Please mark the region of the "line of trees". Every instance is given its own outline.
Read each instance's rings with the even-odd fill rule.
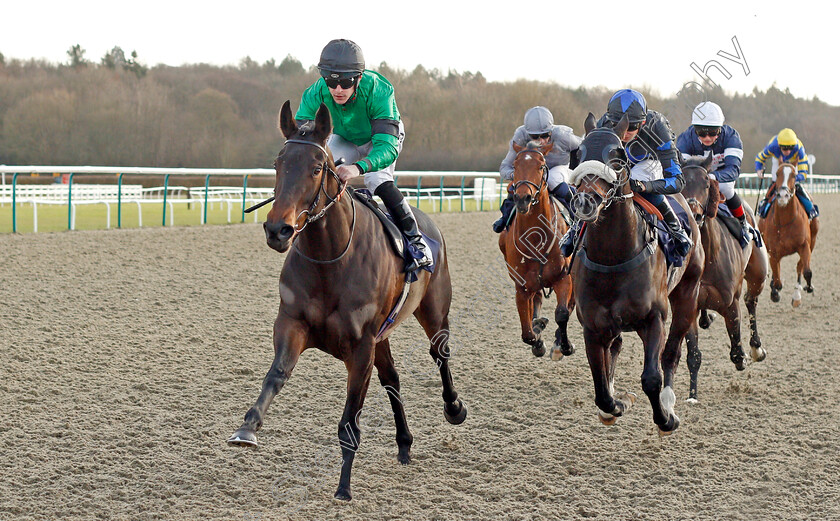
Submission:
[[[273,59],[261,64],[246,57],[236,66],[185,65],[145,67],[134,50],[129,56],[117,45],[96,63],[85,58],[85,51],[77,44],[68,50],[66,64],[7,59],[0,52],[0,164],[83,165],[232,168],[270,167],[283,141],[276,127],[277,110],[287,98],[296,108],[303,90],[317,78],[317,70],[288,55],[278,64]],[[398,170],[464,170],[495,171],[506,152],[509,140],[529,106],[544,105],[554,113],[555,122],[570,125],[579,135],[587,112],[601,116],[612,92],[627,85],[593,88],[571,88],[539,81],[488,82],[480,73],[430,70],[420,66],[409,72],[381,64],[375,68],[394,84],[407,135]],[[799,99],[773,85],[748,95],[728,94],[718,88],[706,92],[708,99],[722,105],[728,123],[740,132],[745,148],[744,171],[752,171],[752,157],[783,127],[793,128],[810,153],[818,157],[816,172],[840,173],[840,159],[830,152],[840,140],[840,109],[816,99]],[[677,135],[689,125],[692,104],[675,95],[662,97],[651,88],[637,87],[646,95],[650,108],[664,112]]]

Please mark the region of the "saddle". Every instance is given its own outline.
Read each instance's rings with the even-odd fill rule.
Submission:
[[[395,254],[401,258],[405,258],[405,243],[403,234],[396,225],[390,218],[390,215],[381,209],[368,190],[364,189],[353,189],[349,187],[347,189],[356,200],[364,205],[374,213],[382,225],[389,243]]]
[[[743,236],[740,221],[732,215],[731,211],[725,203],[721,202],[719,205],[716,217],[732,235],[734,237],[739,240],[742,249],[747,243],[751,238]],[[750,225],[753,237],[752,238],[758,247],[761,247],[763,241],[760,233],[757,228]]]
[[[353,189],[349,187],[347,188],[353,198],[365,206],[376,215],[382,226],[393,252],[400,258],[408,262],[412,260],[407,257],[412,254],[409,249],[407,240],[392,219],[391,215],[387,211],[382,209],[374,199],[370,191],[366,189]],[[437,259],[440,248],[440,244],[436,241],[421,231],[421,235],[430,249],[430,253],[433,259]],[[422,268],[430,272],[434,272],[435,264]],[[410,282],[416,281],[416,273],[411,273]]]
[[[678,254],[676,250],[676,244],[668,229],[668,225],[664,223],[662,215],[656,207],[639,194],[633,193],[633,201],[645,220],[652,229],[656,230],[658,241],[663,250],[668,267],[681,267],[685,258]],[[681,225],[686,232],[691,236],[691,229],[688,215],[684,208],[671,197],[666,195],[665,197],[667,201],[676,215]]]

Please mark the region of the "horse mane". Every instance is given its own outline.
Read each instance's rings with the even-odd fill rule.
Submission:
[[[588,175],[594,175],[604,180],[609,183],[615,183],[618,179],[618,173],[607,165],[596,160],[588,160],[580,164],[575,168],[570,177],[569,183],[575,186],[579,185],[581,180]]]
[[[719,204],[724,201],[723,200],[719,187],[719,182],[715,179],[710,177],[709,196],[706,208],[705,209],[705,216],[709,218],[713,218],[717,216]]]

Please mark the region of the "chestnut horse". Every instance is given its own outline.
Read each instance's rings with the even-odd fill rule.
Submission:
[[[805,292],[813,293],[812,274],[810,266],[811,253],[814,249],[819,228],[819,218],[816,217],[809,222],[808,216],[803,206],[796,201],[795,190],[796,166],[784,162],[776,171],[774,184],[770,188],[776,192],[775,201],[771,205],[766,217],[759,219],[758,227],[766,243],[772,272],[771,289],[771,300],[778,303],[780,299],[779,292],[782,288],[780,264],[782,258],[795,253],[800,256],[796,268],[797,280],[792,299],[792,306],[797,307],[801,304],[802,276],[804,275],[806,283]]]
[[[513,190],[517,213],[509,229],[502,232],[499,238],[499,246],[507,264],[509,275],[516,285],[516,303],[520,320],[523,342],[531,346],[533,354],[539,357],[545,353],[545,345],[540,335],[547,325],[548,319],[539,317],[543,298],[543,288],[552,288],[556,295],[557,303],[554,316],[557,326],[554,345],[551,350],[551,359],[556,360],[575,351],[567,336],[567,325],[571,311],[574,307],[571,279],[568,275],[567,261],[560,251],[559,244],[568,227],[560,211],[559,205],[549,194],[547,183],[548,170],[545,156],[555,144],[551,143],[539,147],[532,142],[524,147],[512,144],[517,155],[514,161]]]
[[[405,283],[404,261],[393,253],[382,226],[374,213],[354,199],[334,172],[335,164],[326,144],[332,128],[328,109],[322,103],[313,122],[298,127],[287,100],[280,111],[279,127],[287,140],[275,162],[276,178],[273,203],[264,226],[268,246],[287,255],[280,277],[280,307],[274,326],[274,359],[255,405],[247,411],[243,425],[227,440],[231,445],[256,446],[256,435],[272,400],[284,386],[303,351],[313,346],[343,361],[348,372],[346,405],[337,430],[343,461],[336,498],[350,500],[350,469],[360,440],[359,418],[374,366],[388,394],[395,420],[399,463],[409,464],[412,440],[399,391],[400,386],[387,335],[379,332],[400,297]],[[394,321],[396,325],[413,313],[431,341],[430,352],[439,370],[443,384],[444,415],[451,424],[461,424],[468,411],[454,388],[448,363],[449,313],[451,298],[451,285],[445,246],[441,233],[426,215],[414,209],[421,230],[440,245],[433,274],[421,269]]]
[[[738,370],[744,370],[745,355],[741,341],[741,311],[739,302],[743,284],[747,282],[744,298],[749,315],[751,356],[752,360],[758,362],[764,360],[767,355],[757,331],[756,310],[758,298],[763,289],[768,270],[767,251],[750,241],[744,248],[718,216],[718,205],[722,201],[717,181],[707,174],[714,157],[710,155],[701,160],[690,159],[684,164],[682,169],[686,184],[681,193],[687,200],[699,227],[705,256],[705,266],[700,286],[697,304],[701,314],[699,325],[707,329],[715,315],[706,313],[710,309],[723,315],[730,341],[730,359]],[[698,321],[694,321],[686,337],[687,351],[687,364],[690,374],[690,388],[688,401],[696,402],[698,377],[702,357],[698,343]],[[755,222],[752,211],[744,201],[743,205],[748,220],[751,224]]]
[[[607,425],[613,424],[635,400],[635,394],[625,392],[614,397],[614,376],[617,358],[622,346],[622,332],[635,331],[644,343],[644,362],[641,385],[652,406],[653,420],[662,434],[667,434],[679,427],[679,419],[674,411],[676,396],[673,390],[674,372],[678,365],[682,340],[697,316],[696,302],[704,263],[704,252],[699,244],[699,229],[692,219],[690,234],[694,242],[681,267],[668,270],[664,253],[658,245],[655,231],[650,227],[632,201],[626,152],[619,136],[625,133],[629,124],[626,114],[615,128],[595,128],[595,117],[590,113],[585,122],[586,135],[581,145],[581,164],[574,170],[571,181],[579,188],[573,204],[576,214],[585,221],[584,235],[578,242],[571,271],[578,317],[582,326],[588,360],[593,378],[599,418]],[[672,319],[666,342],[665,325],[669,309],[669,299]],[[673,197],[688,211],[688,206],[681,194]]]

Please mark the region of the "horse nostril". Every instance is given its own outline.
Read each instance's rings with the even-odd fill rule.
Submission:
[[[268,239],[288,240],[294,234],[294,228],[290,225],[282,222],[278,223],[264,222],[264,230]]]
[[[294,232],[294,228],[290,225],[284,224],[280,229],[277,236],[283,240],[287,240],[292,236]]]

